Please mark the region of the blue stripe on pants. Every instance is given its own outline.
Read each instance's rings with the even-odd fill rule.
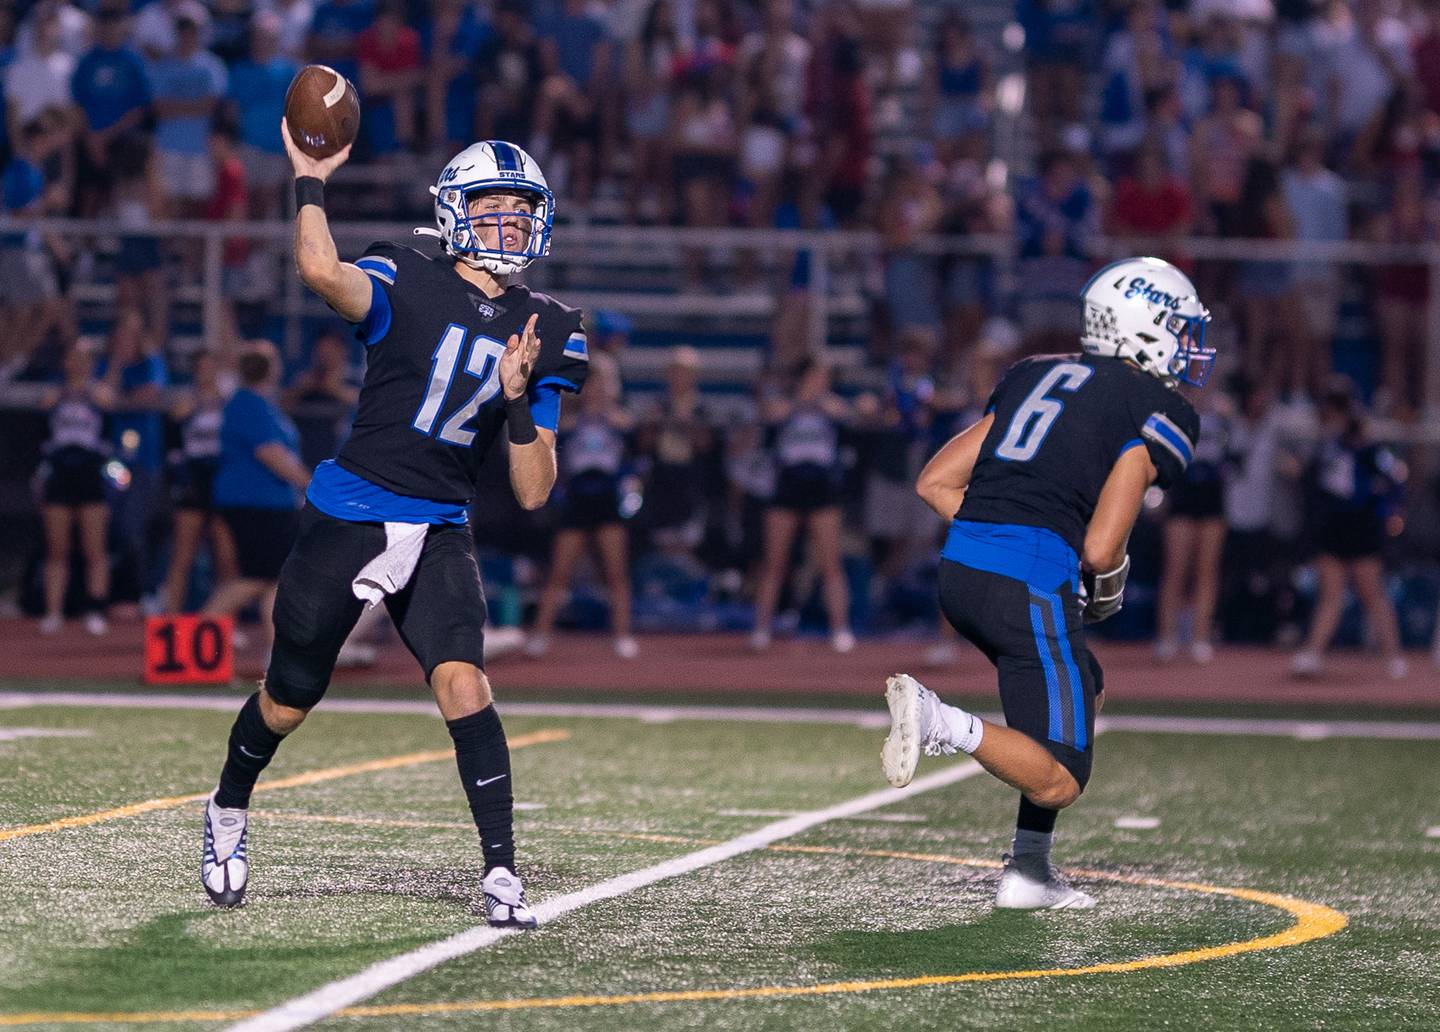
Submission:
[[[1078,668],[1074,660],[1068,637],[1063,609],[1059,596],[1049,595],[1049,600],[1061,657],[1065,665],[1069,677],[1073,710],[1074,738],[1073,747],[1082,751],[1087,748],[1087,737],[1084,717],[1083,682]]]
[[[1052,741],[1063,741],[1060,692],[1057,671],[1047,644],[1041,607],[1033,600],[1029,606],[1032,627],[1045,676],[1049,701],[1049,725],[1047,738]]]

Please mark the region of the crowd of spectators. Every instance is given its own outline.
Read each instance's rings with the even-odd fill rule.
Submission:
[[[859,519],[842,550],[880,573],[849,599],[857,630],[928,615],[906,587],[929,553],[933,528],[907,491],[925,451],[974,405],[1003,363],[1029,351],[1074,349],[1077,291],[1118,236],[1177,241],[1163,252],[1191,271],[1211,308],[1233,382],[1236,426],[1275,425],[1287,444],[1264,471],[1249,457],[1224,467],[1237,485],[1282,483],[1224,509],[1228,536],[1277,535],[1303,557],[1307,507],[1284,500],[1302,489],[1337,367],[1359,384],[1353,402],[1403,427],[1425,404],[1429,279],[1424,265],[1186,258],[1186,237],[1427,243],[1440,231],[1440,4],[1432,0],[1019,0],[1013,4],[918,4],[863,0],[385,0],[43,1],[0,6],[2,207],[14,219],[65,213],[108,219],[120,230],[112,352],[124,371],[110,419],[131,480],[109,531],[137,558],[115,587],[139,596],[158,592],[166,565],[146,553],[164,482],[163,411],[145,392],[192,378],[166,372],[173,291],[199,263],[146,231],[162,217],[273,218],[286,213],[289,172],[277,131],[286,87],[302,62],[325,61],[357,82],[364,106],[354,170],[424,178],[473,138],[511,138],[539,159],[561,198],[560,215],[659,225],[875,229],[880,247],[850,272],[869,302],[868,369],[843,385],[855,406],[840,435],[840,503]],[[660,415],[627,431],[632,566],[642,571],[656,556],[753,586],[775,477],[765,430],[754,419],[723,420],[686,401],[682,435]],[[79,335],[70,286],[93,274],[89,256],[62,235],[14,232],[0,238],[0,372],[13,373],[48,339],[62,355]],[[312,368],[290,371],[276,399],[294,418],[305,463],[331,455],[355,391],[347,340],[314,341]],[[242,331],[237,306],[275,296],[257,268],[258,247],[228,244],[220,312],[231,379]],[[744,285],[745,265],[717,267],[711,250],[685,252],[675,287],[720,293]],[[918,244],[937,232],[960,240],[990,233],[1013,241],[1013,263],[984,253],[937,256]],[[795,334],[779,332],[761,389],[784,392]],[[1440,553],[1395,512],[1385,532],[1412,556]],[[1411,454],[1410,504],[1433,507],[1433,468]],[[412,215],[393,190],[364,193],[359,214]],[[1298,634],[1300,614],[1261,629],[1219,628],[1213,636]],[[1344,321],[1361,326],[1359,350],[1337,350]],[[824,594],[832,611],[841,595],[827,561]],[[1209,615],[1197,616],[1192,641],[1209,645]],[[785,581],[774,605],[783,614],[796,587]],[[541,562],[544,533],[520,543]],[[1181,624],[1164,612],[1166,651]],[[1236,589],[1222,570],[1214,594]],[[788,283],[805,282],[803,254]]]

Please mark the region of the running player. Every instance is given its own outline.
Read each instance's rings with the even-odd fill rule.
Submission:
[[[997,908],[1090,908],[1095,900],[1070,886],[1051,868],[1050,849],[1057,812],[1076,801],[1091,775],[1094,719],[1104,692],[1100,666],[1086,645],[1083,628],[1120,610],[1129,564],[1126,545],[1145,492],[1153,483],[1165,488],[1182,475],[1194,452],[1199,417],[1175,388],[1181,383],[1204,385],[1215,353],[1203,344],[1208,313],[1185,274],[1157,258],[1131,258],[1103,267],[1082,290],[1084,354],[1038,356],[1013,365],[992,393],[982,418],[946,444],[922,471],[916,490],[938,514],[953,521],[940,561],[939,598],[947,619],[995,664],[1006,725],[993,724],[942,701],[906,674],[886,682],[892,726],[881,755],[886,776],[898,788],[912,780],[920,754],[969,753],[991,774],[1022,792],[1015,836],[997,889]]]
[[[297,150],[283,121],[281,131],[297,180],[296,256],[301,279],[354,327],[367,349],[367,368],[352,432],[336,459],[319,464],[310,483],[298,537],[281,573],[274,613],[276,639],[265,680],[235,721],[219,786],[206,809],[202,878],[206,891],[221,906],[241,903],[247,883],[246,816],[251,790],[280,743],[323,697],[339,650],[367,602],[383,600],[404,642],[422,666],[454,742],[460,776],[482,844],[484,902],[491,925],[536,926],[514,865],[513,804],[508,747],[483,667],[484,598],[467,516],[481,460],[504,426],[512,488],[522,507],[543,506],[556,478],[555,437],[561,391],[578,392],[586,379],[588,354],[579,312],[509,280],[549,249],[555,201],[537,165],[523,150],[499,140],[472,144],[447,163],[432,190],[437,228],[415,231],[438,238],[438,246],[422,251],[390,242],[374,243],[354,264],[340,261],[325,216],[322,183],[346,160],[350,148],[318,161]]]

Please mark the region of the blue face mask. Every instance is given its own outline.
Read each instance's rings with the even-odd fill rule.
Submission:
[[[1210,317],[1208,313],[1196,316],[1185,316],[1177,313],[1168,317],[1165,324],[1167,330],[1177,338],[1177,349],[1171,361],[1169,372],[1181,383],[1202,388],[1208,380],[1211,373],[1216,352],[1214,348],[1206,346],[1204,342]]]

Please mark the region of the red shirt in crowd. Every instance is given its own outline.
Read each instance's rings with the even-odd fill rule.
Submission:
[[[249,198],[244,166],[239,157],[232,155],[217,165],[215,189],[205,209],[205,218],[213,220],[244,219],[248,210]],[[247,240],[232,238],[225,241],[223,252],[223,264],[227,267],[243,266],[248,259],[250,245]]]
[[[417,70],[422,66],[421,40],[418,31],[408,26],[402,26],[392,35],[382,33],[379,25],[373,25],[360,34],[357,45],[357,55],[362,64],[370,66],[381,72],[393,73]]]

